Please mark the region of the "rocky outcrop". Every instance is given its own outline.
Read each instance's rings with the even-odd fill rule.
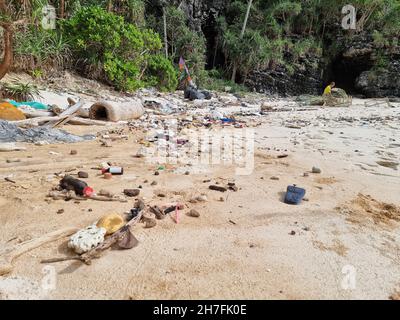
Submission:
[[[202,32],[202,28],[208,19],[209,21],[210,16],[217,17],[219,13],[225,9],[228,2],[227,0],[178,0],[180,1],[175,1],[176,5],[179,5],[179,7],[186,15],[188,19],[188,23],[190,28],[198,32]]]
[[[375,43],[371,35],[365,35],[337,38],[335,43],[340,45],[335,56],[323,57],[327,60],[331,60],[330,64],[323,66],[320,58],[307,56],[300,59],[294,66],[294,71],[290,72],[286,66],[279,66],[273,69],[256,70],[251,73],[245,83],[249,88],[261,93],[272,94],[278,94],[283,96],[307,94],[321,94],[324,85],[331,81],[336,81],[337,85],[352,94],[368,97],[400,97],[400,46],[383,46]],[[388,64],[381,64],[382,60]]]
[[[343,43],[343,50],[339,57],[342,64],[347,66],[347,70],[345,69],[344,76],[349,73],[356,74],[353,85],[356,91],[366,97],[381,97],[400,96],[400,46],[386,46],[376,43],[371,35],[359,35],[351,38],[344,39],[340,39],[340,42]],[[386,60],[386,64],[381,62]]]
[[[400,97],[400,58],[399,60],[390,62],[388,67],[384,69],[373,70],[362,72],[358,78],[357,78],[355,86],[361,92],[367,97]]]
[[[283,96],[292,96],[306,94],[316,95],[321,94],[323,83],[321,78],[322,70],[320,67],[320,62],[317,57],[307,56],[302,58],[293,66],[294,70],[290,70],[285,66],[279,66],[273,69],[259,70],[261,71],[256,70],[250,73],[245,83],[246,86],[260,93],[270,94],[268,95],[277,94]]]

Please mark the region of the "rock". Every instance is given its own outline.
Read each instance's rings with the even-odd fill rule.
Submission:
[[[107,172],[103,174],[104,179],[110,180],[111,178],[112,180],[112,174]]]
[[[211,185],[210,184],[209,189],[216,191],[222,192],[226,192],[227,190],[227,188],[215,185]]]
[[[155,219],[150,218],[146,217],[143,217],[143,221],[145,222],[145,228],[151,228],[155,227],[157,223]]]
[[[112,147],[112,145],[110,141],[104,140],[100,140],[101,146],[106,147]]]
[[[107,190],[103,189],[102,188],[99,192],[99,195],[102,196],[109,197],[113,197],[114,195],[115,194]]]
[[[157,176],[160,174],[159,171],[157,171],[153,174]]]
[[[238,187],[234,184],[236,183],[228,183],[228,187],[230,191],[231,190],[235,192],[239,191],[238,190]]]
[[[197,196],[196,199],[197,201],[202,202],[206,202],[208,200],[206,195],[204,194]]]
[[[320,168],[316,167],[313,167],[312,169],[312,173],[316,174],[320,174],[322,172]]]
[[[273,69],[269,68],[261,69],[255,69],[250,72],[245,82],[246,86],[260,93],[272,94],[278,94],[282,96],[297,96],[305,94],[314,95],[320,95],[321,87],[323,80],[321,77],[321,67],[320,58],[316,55],[307,54],[307,56],[299,58],[299,63],[293,65],[293,72],[289,72],[285,65],[279,65]]]
[[[398,165],[399,167],[399,162],[387,161],[377,161],[376,163],[381,166],[388,168],[390,168],[394,170],[397,170]]]
[[[88,178],[89,176],[87,172],[79,171],[78,173],[78,177],[81,178]]]
[[[187,214],[188,216],[193,217],[200,217],[200,213],[196,210],[195,209],[191,209]]]
[[[276,176],[273,176],[269,179],[277,181],[281,179],[280,178]]]
[[[296,232],[292,230],[289,234],[293,236],[294,235],[296,235]]]
[[[135,197],[139,195],[140,194],[140,190],[138,189],[124,189],[123,193],[127,196],[130,197]]]
[[[70,151],[70,155],[77,155],[78,152],[76,152],[78,151],[74,149]]]
[[[61,214],[64,213],[64,209],[59,209],[57,212],[57,214]]]
[[[142,158],[146,156],[146,148],[144,147],[140,147],[140,148],[137,152],[135,156],[135,157],[140,158]]]
[[[198,195],[200,196],[196,196],[190,199],[190,202],[193,203],[202,202],[206,202],[208,199],[206,195]]]
[[[158,183],[156,181],[152,181],[150,185],[152,186],[156,186]]]

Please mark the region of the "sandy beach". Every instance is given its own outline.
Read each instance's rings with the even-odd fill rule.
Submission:
[[[62,129],[75,134],[101,134],[122,128],[128,138],[111,141],[111,147],[101,146],[100,139],[72,144],[54,144],[44,145],[22,144],[27,150],[0,153],[0,244],[10,246],[58,229],[71,226],[82,228],[95,222],[105,214],[127,212],[133,207],[134,198],[129,198],[128,202],[68,201],[50,199],[45,196],[60,182],[56,174],[89,172],[88,184],[97,190],[106,189],[121,196],[124,189],[141,187],[141,195],[146,203],[162,205],[168,202],[180,202],[186,204],[177,224],[172,216],[157,222],[156,227],[147,230],[141,222],[131,230],[139,241],[138,247],[128,250],[109,250],[89,265],[74,260],[50,264],[56,274],[56,287],[39,294],[17,293],[18,298],[83,299],[381,299],[398,298],[400,291],[399,247],[400,205],[400,175],[398,169],[400,154],[400,105],[365,107],[365,100],[354,99],[351,108],[333,108],[311,107],[299,110],[290,99],[267,100],[276,110],[262,114],[237,116],[254,135],[254,166],[247,175],[238,175],[236,163],[203,165],[167,164],[158,176],[153,175],[160,165],[135,156],[143,145],[144,132],[137,128],[65,125]],[[2,276],[0,280],[41,282],[45,275],[40,260],[71,254],[64,239],[40,247],[15,259],[13,273]],[[304,201],[298,206],[284,204],[283,199],[287,186],[295,184],[307,190]],[[124,174],[107,180],[94,168],[106,160],[124,167]],[[212,135],[240,132],[244,129],[216,125],[210,128]],[[229,182],[236,184],[238,191],[220,192],[208,189],[211,184],[225,185]],[[184,115],[210,112],[205,103]],[[198,219],[184,214],[194,208],[201,214]],[[206,201],[193,203],[189,199],[204,194]],[[13,295],[3,288],[1,299]],[[253,113],[251,104],[239,110]],[[235,106],[220,109],[228,114]],[[312,167],[320,168],[321,173],[312,173]],[[4,181],[7,176],[16,183]],[[77,155],[71,155],[71,150],[77,150]]]

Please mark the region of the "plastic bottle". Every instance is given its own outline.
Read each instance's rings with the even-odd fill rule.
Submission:
[[[104,169],[102,169],[102,173],[104,174],[105,173],[111,173],[113,175],[122,175],[124,170],[123,169],[122,167],[115,167],[114,166]]]
[[[86,184],[88,183],[85,182],[75,178],[69,175],[66,175],[60,182],[60,187],[67,190],[74,190],[76,194],[77,195],[90,197],[93,193],[93,189]]]

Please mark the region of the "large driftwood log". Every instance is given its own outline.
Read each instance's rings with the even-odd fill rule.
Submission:
[[[52,117],[43,117],[33,118],[25,120],[14,121],[11,123],[13,123],[20,127],[31,126],[38,126],[47,122],[52,121],[59,121],[63,119],[64,119],[64,117],[58,116],[54,116]],[[103,126],[108,124],[107,122],[103,121],[95,120],[80,118],[75,117],[75,118],[70,120],[68,124],[83,125],[99,125]]]
[[[22,151],[27,149],[25,147],[17,146],[15,143],[11,142],[9,143],[0,143],[0,152],[18,151]]]
[[[47,243],[55,241],[64,237],[69,236],[78,231],[78,228],[68,228],[49,233],[38,238],[27,241],[16,245],[9,248],[0,249],[0,276],[8,273],[13,270],[13,262],[16,258],[25,253],[43,245]]]

